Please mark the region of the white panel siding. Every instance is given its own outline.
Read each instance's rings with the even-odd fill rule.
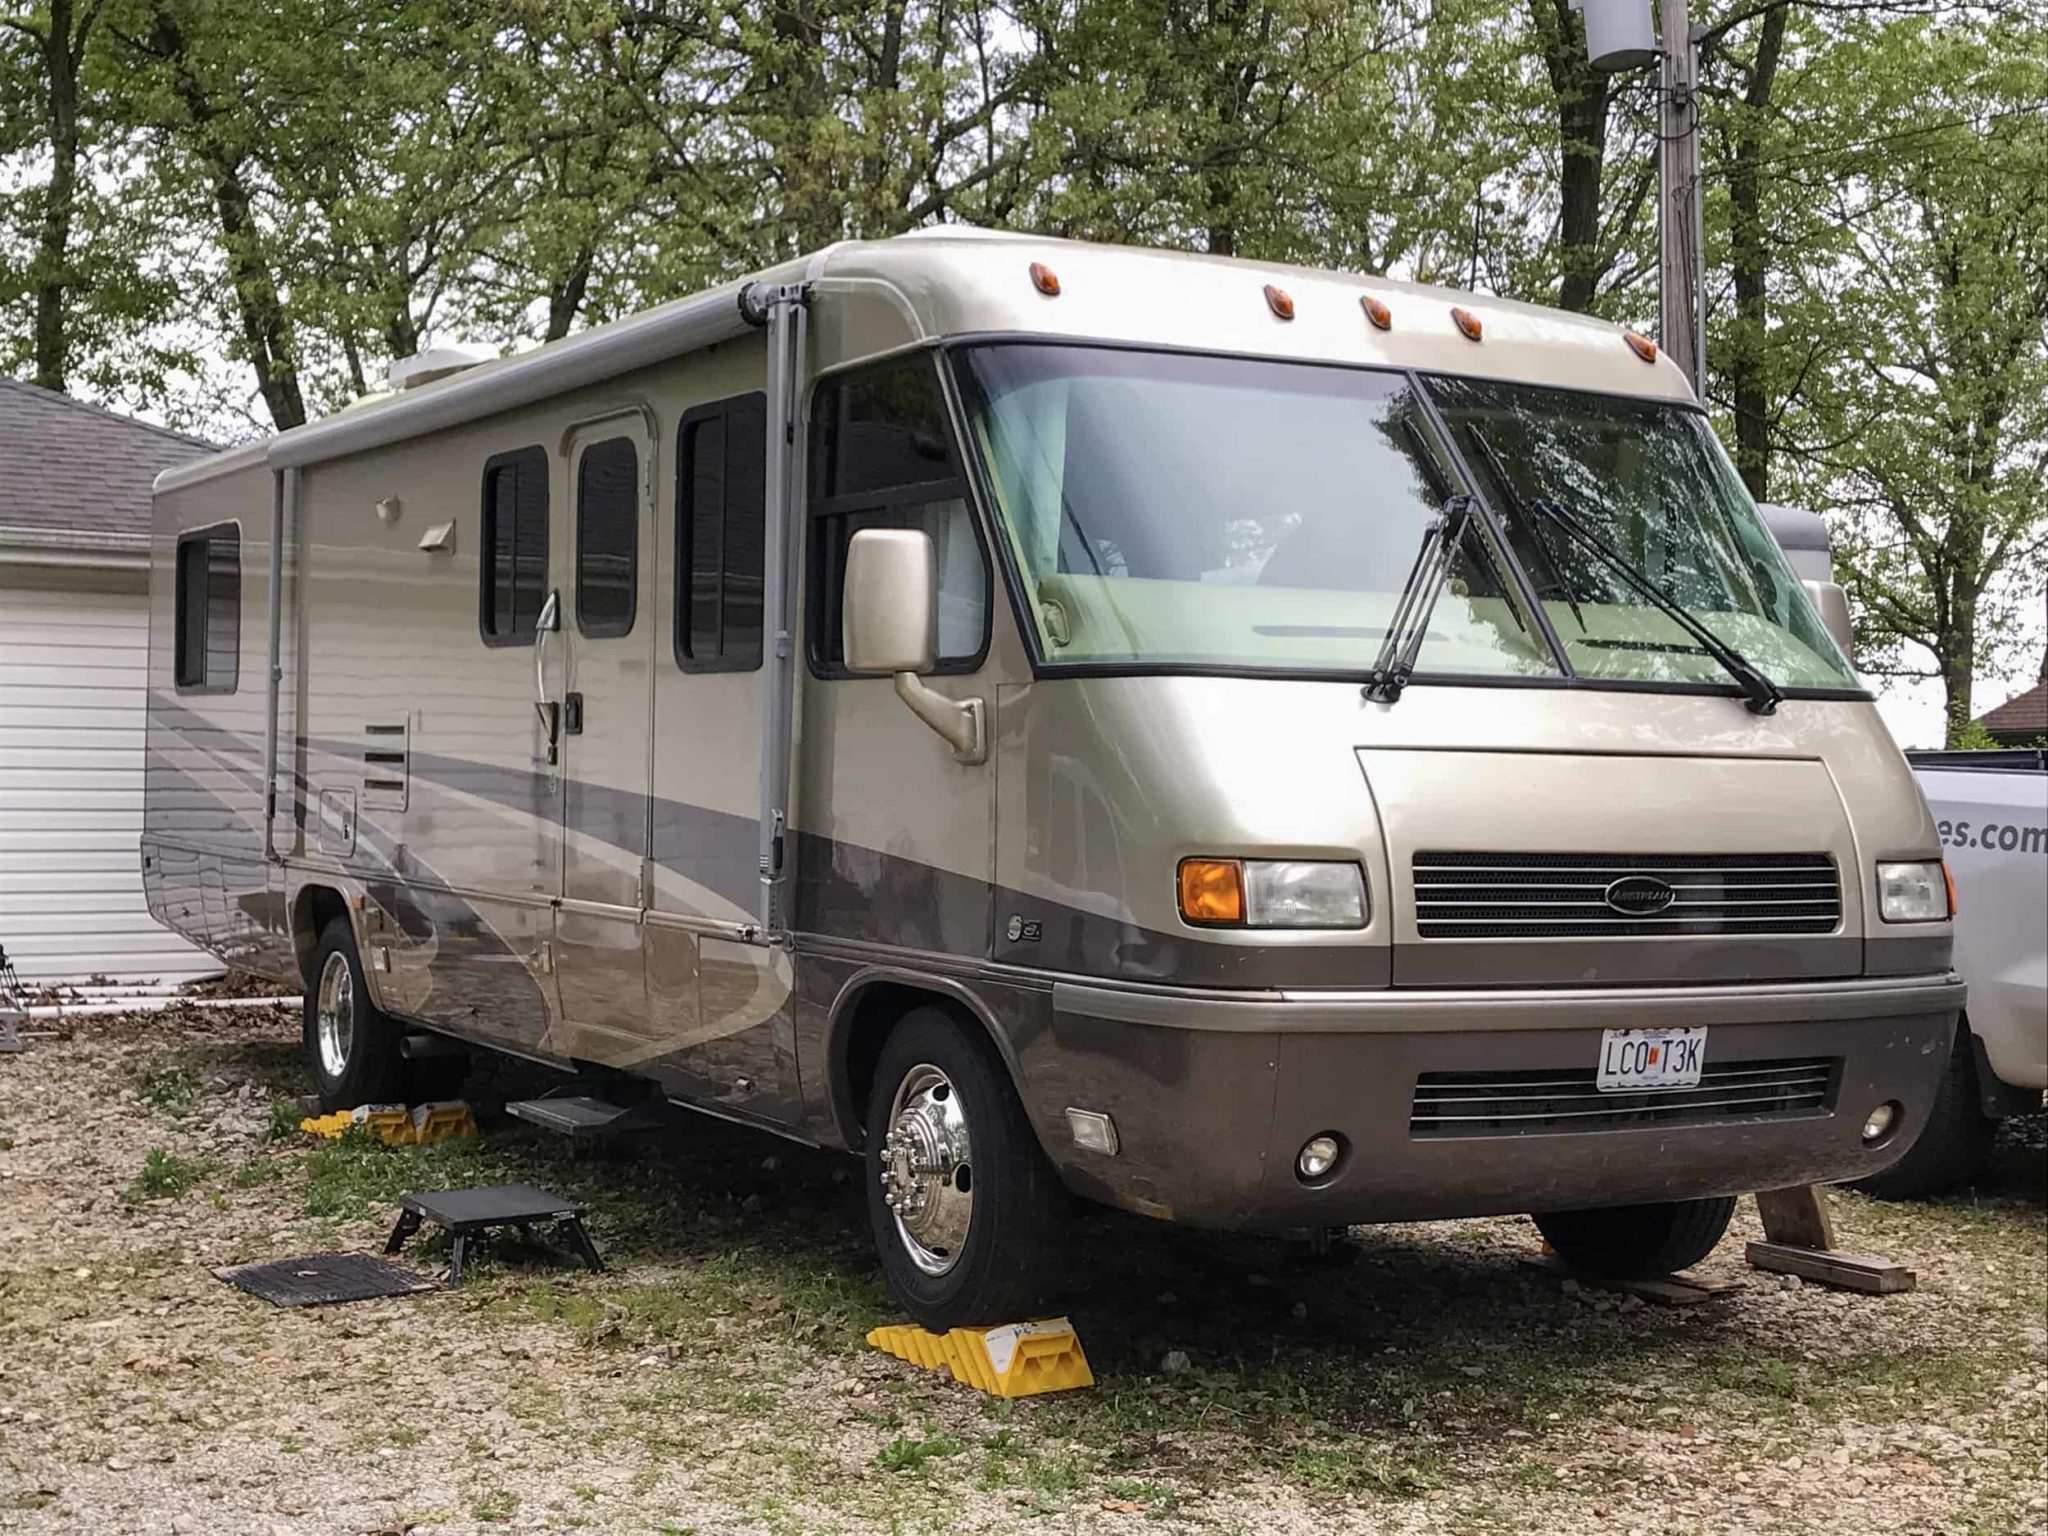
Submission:
[[[148,608],[147,593],[18,585],[0,565],[0,940],[25,982],[82,982],[97,975],[120,981],[172,980],[218,972],[219,962],[156,924],[148,915],[141,885],[138,847],[142,821]]]

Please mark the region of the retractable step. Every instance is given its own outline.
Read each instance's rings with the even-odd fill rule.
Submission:
[[[574,1139],[593,1139],[644,1131],[659,1124],[666,1108],[659,1099],[624,1106],[593,1095],[565,1095],[509,1102],[504,1106],[509,1115]]]

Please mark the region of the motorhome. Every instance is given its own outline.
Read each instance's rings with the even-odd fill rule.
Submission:
[[[881,1266],[910,1315],[934,1328],[1027,1316],[1057,1279],[1074,1196],[1163,1220],[1274,1231],[1526,1211],[1568,1261],[1623,1275],[1678,1268],[1712,1249],[1738,1192],[1861,1176],[1885,1167],[1925,1119],[1961,1007],[1938,831],[1865,691],[1761,521],[1680,372],[1643,336],[1553,310],[1368,277],[951,228],[824,252],[501,361],[426,360],[382,398],[160,477],[156,497],[144,872],[153,912],[234,964],[302,983],[308,1067],[331,1107],[439,1090],[447,1040],[545,1062],[586,1118],[642,1094],[859,1155]]]

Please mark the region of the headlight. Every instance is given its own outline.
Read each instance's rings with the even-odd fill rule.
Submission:
[[[1943,865],[1938,861],[1922,862],[1878,863],[1877,868],[1881,918],[1888,922],[1929,922],[1946,920],[1951,916]]]
[[[1363,873],[1356,863],[1329,861],[1278,861],[1199,858],[1181,861],[1178,883],[1180,912],[1187,922],[1198,925],[1273,928],[1356,929],[1366,925],[1367,907]]]

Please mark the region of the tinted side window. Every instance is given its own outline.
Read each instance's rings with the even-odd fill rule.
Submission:
[[[854,532],[867,527],[921,528],[933,538],[938,566],[938,671],[971,671],[985,652],[988,635],[989,568],[951,445],[950,430],[933,359],[923,354],[828,380],[814,403],[812,460],[816,470],[808,522],[806,625],[811,666],[823,675],[843,675],[843,582],[846,552]]]
[[[585,448],[579,461],[576,502],[577,620],[582,633],[593,638],[628,635],[634,624],[637,595],[638,477],[637,450],[631,439],[613,437]]]
[[[481,545],[480,629],[487,644],[530,644],[546,593],[548,573],[548,461],[544,448],[530,447],[494,457],[484,466]]]
[[[174,684],[179,691],[234,692],[238,684],[240,585],[239,528],[231,524],[181,536],[176,551],[175,598]]]
[[[764,394],[754,393],[692,410],[679,426],[677,497],[677,586],[675,648],[678,664],[686,670],[752,670],[762,660],[765,518],[766,408]]]

